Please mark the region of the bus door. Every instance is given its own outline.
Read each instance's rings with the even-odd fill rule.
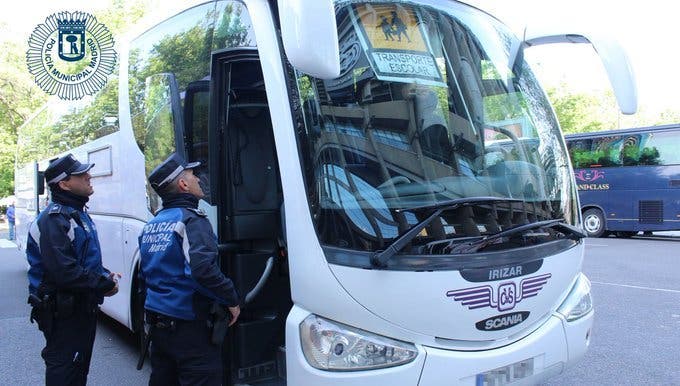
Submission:
[[[217,207],[221,268],[234,281],[243,303],[239,322],[231,328],[225,347],[225,358],[231,366],[225,370],[225,380],[238,384],[257,384],[261,381],[269,385],[282,383],[285,376],[285,320],[292,305],[284,244],[282,212],[282,193],[272,126],[261,68],[256,49],[237,49],[214,55],[211,72],[210,134],[209,141],[211,185],[210,190],[213,202]]]

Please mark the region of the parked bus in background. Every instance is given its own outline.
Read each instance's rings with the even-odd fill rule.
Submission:
[[[77,104],[51,103],[21,128],[17,161],[17,220],[23,241],[27,226],[42,204],[39,174],[52,159],[66,152],[96,165],[91,171],[95,194],[88,206],[99,230],[105,266],[123,274],[118,295],[105,301],[102,310],[134,331],[142,331],[142,297],[135,279],[138,268],[137,235],[162,202],[146,184],[146,174],[173,151],[204,165],[199,172],[206,184],[204,207],[218,237],[221,269],[235,282],[244,299],[240,320],[229,332],[225,346],[227,384],[272,385],[498,385],[515,381],[534,383],[560,373],[583,355],[589,345],[593,315],[589,281],[581,272],[584,247],[577,193],[565,144],[552,108],[522,54],[529,46],[560,42],[589,42],[586,38],[567,30],[538,34],[527,30],[522,41],[497,19],[477,8],[453,1],[372,1],[288,0],[280,2],[226,0],[200,3],[158,20],[119,48],[121,65],[105,90]],[[613,42],[591,38],[605,65],[624,113],[636,110],[635,86],[626,57]]]
[[[640,232],[680,230],[680,124],[568,135],[566,139],[579,192],[584,228],[590,236],[599,237],[612,233],[620,237],[630,237]]]

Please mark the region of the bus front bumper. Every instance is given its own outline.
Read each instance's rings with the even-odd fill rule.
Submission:
[[[535,384],[561,373],[584,355],[589,344],[594,314],[592,311],[583,318],[567,323],[558,313],[552,316],[536,330],[522,339],[506,346],[491,350],[477,351],[457,351],[420,345],[416,345],[418,352],[416,359],[405,365],[369,371],[324,371],[311,367],[303,354],[300,342],[299,325],[310,313],[298,307],[294,307],[288,317],[286,330],[287,350],[287,385],[296,385],[362,386],[369,385],[410,386],[478,385],[491,384],[500,385],[512,382],[512,385],[528,385]]]

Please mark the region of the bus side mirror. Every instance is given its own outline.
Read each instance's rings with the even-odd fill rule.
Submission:
[[[38,171],[36,175],[36,182],[35,187],[36,185],[36,191],[38,196],[43,195],[45,192],[45,186],[44,171]]]
[[[598,54],[607,73],[620,109],[623,114],[634,114],[637,110],[638,105],[636,81],[632,67],[625,50],[613,39],[596,34],[574,33],[566,33],[562,31],[556,31],[554,27],[542,31],[526,29],[523,47],[529,47],[546,44],[565,43],[590,43]]]
[[[330,79],[337,78],[340,73],[339,44],[333,0],[287,0],[278,2],[278,7],[284,50],[289,62],[298,70],[317,78],[324,79]]]

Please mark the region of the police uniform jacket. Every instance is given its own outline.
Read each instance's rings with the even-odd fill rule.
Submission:
[[[198,199],[191,194],[177,194],[162,198],[164,207],[151,221],[146,224],[139,238],[141,274],[146,288],[145,308],[150,311],[178,319],[189,320],[206,319],[212,302],[216,301],[226,306],[235,306],[239,304],[239,299],[232,281],[223,274],[217,264],[217,239],[205,214],[198,208]]]
[[[65,191],[54,189],[52,193],[52,201],[30,226],[27,243],[27,258],[30,266],[28,273],[30,293],[40,296],[38,289],[42,283],[49,290],[77,293],[94,294],[99,305],[103,302],[103,295],[115,288],[115,283],[109,276],[110,272],[102,266],[101,250],[94,222],[84,210],[84,206],[88,199]]]

